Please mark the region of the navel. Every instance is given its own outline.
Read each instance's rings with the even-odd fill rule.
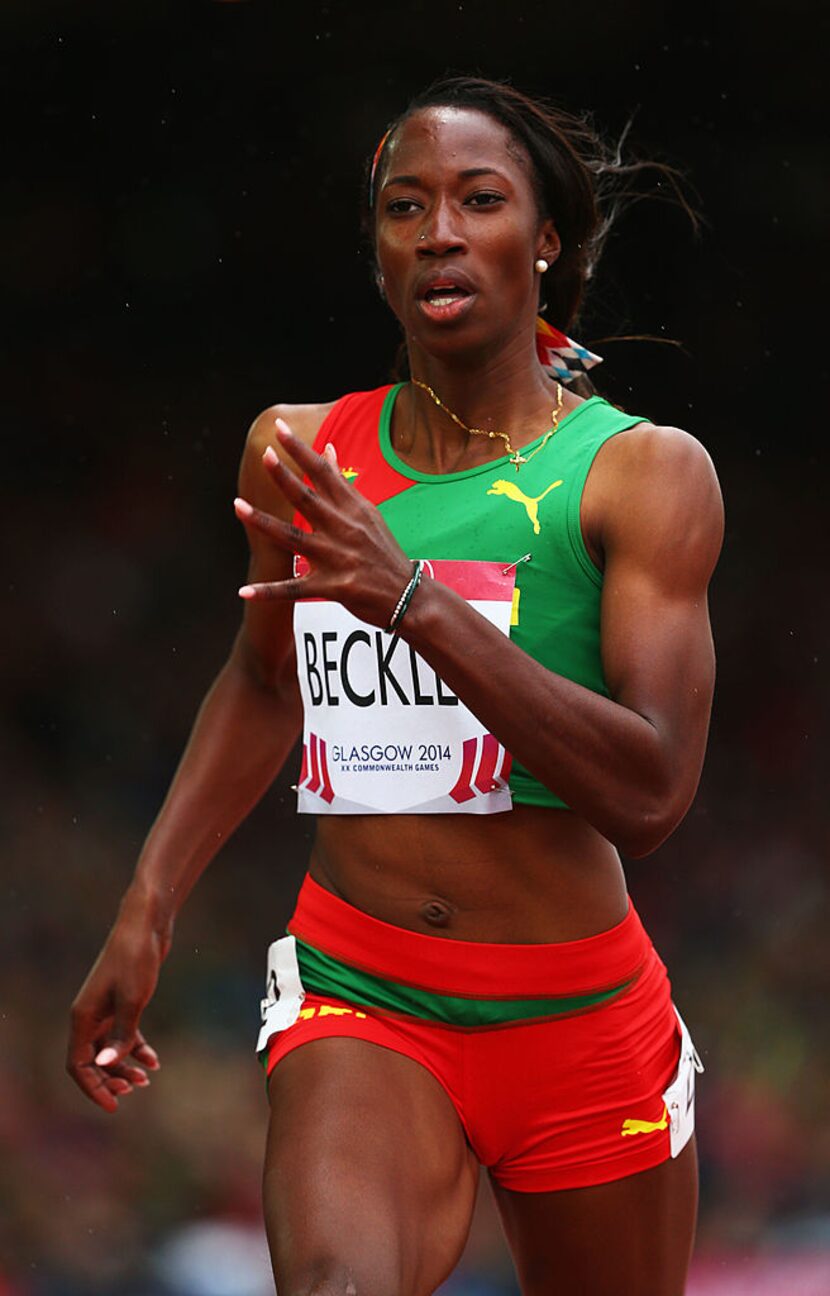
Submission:
[[[425,902],[419,906],[419,912],[424,921],[434,927],[446,927],[451,921],[453,914],[453,909],[446,901],[434,899]]]

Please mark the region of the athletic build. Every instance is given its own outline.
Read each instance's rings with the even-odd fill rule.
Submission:
[[[557,945],[570,964],[591,937],[618,945],[634,920],[616,847],[635,857],[655,849],[683,818],[699,781],[715,675],[705,593],[723,535],[720,495],[708,455],[686,432],[640,421],[607,438],[596,453],[581,495],[578,518],[587,558],[601,574],[601,658],[604,693],[547,669],[441,579],[422,579],[399,626],[400,636],[527,774],[556,798],[555,805],[516,803],[506,814],[321,814],[306,887],[295,920],[313,952],[314,915],[323,912],[321,945],[339,915],[376,934],[376,954],[391,927],[405,952],[447,947],[447,969],[464,967],[456,951],[494,946]],[[179,907],[211,857],[273,779],[301,732],[302,714],[292,622],[295,599],[327,599],[370,627],[386,627],[413,572],[409,556],[330,448],[312,449],[331,406],[273,407],[254,421],[243,458],[237,511],[252,545],[244,621],[227,663],[207,698],[112,932],[74,1007],[69,1070],[89,1096],[109,1111],[158,1061],[139,1029],[140,1014],[153,992]],[[479,98],[466,104],[446,93],[404,117],[385,144],[375,183],[375,246],[383,293],[405,332],[412,374],[472,427],[507,431],[515,449],[531,448],[550,425],[558,391],[535,357],[534,337],[541,259],[554,275],[571,254],[523,136],[495,116],[495,88],[477,82]],[[479,1165],[446,1081],[403,1046],[330,1028],[277,1056],[268,1081],[272,1115],[265,1169],[265,1207],[277,1283],[283,1292],[428,1294],[449,1274],[464,1246]],[[496,1193],[524,1292],[653,1293],[682,1293],[697,1209],[694,1140],[675,1156],[604,1182],[533,1188],[496,1181]],[[415,382],[399,389],[390,415],[389,440],[399,463],[422,475],[467,472],[504,457],[503,441],[465,434]],[[638,982],[615,1003],[552,1023],[568,1030],[627,1004],[660,969],[638,961]],[[634,1111],[618,1137],[626,1146],[654,1136],[660,1113]],[[564,388],[559,415],[563,434],[583,398]],[[508,463],[498,476],[534,500],[524,481]],[[518,998],[545,997],[555,986],[516,986]],[[274,1046],[320,1018],[290,1024]],[[294,552],[307,562],[309,574],[293,575]],[[503,1029],[506,1052],[519,1025]]]

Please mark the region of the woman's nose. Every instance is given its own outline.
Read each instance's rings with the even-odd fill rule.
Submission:
[[[452,252],[463,252],[466,248],[466,242],[459,227],[457,215],[453,211],[449,203],[437,202],[426,214],[419,233],[417,251],[420,256],[446,255]]]

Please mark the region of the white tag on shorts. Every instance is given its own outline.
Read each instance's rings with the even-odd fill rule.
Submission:
[[[267,951],[266,996],[261,1002],[262,1025],[256,1047],[258,1053],[265,1048],[271,1035],[288,1028],[297,1021],[305,994],[301,981],[296,952],[296,942],[294,937],[289,935],[281,938],[272,943]]]
[[[669,1122],[671,1154],[672,1158],[677,1157],[692,1135],[695,1125],[695,1074],[703,1072],[704,1068],[683,1019],[675,1008],[681,1031],[681,1044],[678,1068],[675,1077],[662,1096],[666,1106]]]

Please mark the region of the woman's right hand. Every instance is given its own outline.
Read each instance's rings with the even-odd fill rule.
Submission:
[[[151,923],[143,906],[133,900],[128,892],[114,927],[72,1005],[67,1070],[86,1096],[109,1113],[118,1109],[118,1098],[150,1083],[145,1068],[156,1071],[160,1066],[158,1056],[139,1029],[140,1016],[155,990],[162,964],[172,942],[172,924],[161,928]]]

